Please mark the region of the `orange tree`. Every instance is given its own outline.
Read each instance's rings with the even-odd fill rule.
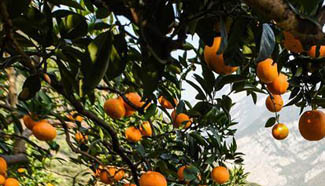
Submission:
[[[87,165],[94,173],[94,177],[107,184],[134,183],[141,186],[187,184],[213,185],[218,184],[240,184],[228,177],[243,177],[243,170],[230,175],[226,166],[243,163],[242,153],[238,152],[234,136],[237,124],[231,116],[231,109],[234,104],[230,96],[243,91],[256,102],[258,94],[269,94],[265,106],[276,115],[267,120],[265,127],[273,127],[272,133],[276,140],[286,138],[289,132],[285,124],[281,124],[279,112],[283,106],[298,106],[302,113],[305,107],[311,106],[313,110],[304,113],[299,123],[300,133],[308,140],[321,140],[325,135],[325,115],[316,108],[324,106],[324,44],[324,35],[320,29],[324,21],[322,1],[270,0],[193,0],[189,1],[109,0],[1,0],[0,5],[0,27],[1,107],[0,144],[2,161],[0,172],[4,184],[16,184],[13,174],[5,168],[30,162],[30,158],[42,160],[60,149],[60,144],[56,142],[57,135],[64,136],[69,147],[80,156],[72,159],[75,163]],[[191,103],[182,97],[182,87],[185,82],[197,90],[196,101]],[[194,47],[187,39],[194,35],[199,37],[199,47]],[[284,103],[280,95],[290,91],[289,102]],[[229,92],[219,97],[216,93],[225,87],[230,87]],[[202,70],[191,77],[187,75],[197,68]],[[195,53],[195,57],[188,57],[189,52]],[[90,179],[89,184],[94,183],[97,179]],[[46,146],[39,141],[47,141]],[[171,54],[178,51],[177,56]],[[30,149],[27,153],[26,144]]]

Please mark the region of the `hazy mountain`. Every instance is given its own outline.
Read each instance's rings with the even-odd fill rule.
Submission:
[[[273,139],[271,132],[271,128],[264,128],[266,120],[273,115],[266,108],[264,103],[266,96],[259,95],[257,105],[254,105],[251,98],[244,95],[246,94],[232,95],[233,99],[239,100],[233,111],[234,119],[239,122],[237,135],[236,135],[239,151],[245,153],[245,168],[250,174],[247,180],[266,186],[325,186],[325,180],[323,177],[325,173],[325,144],[324,140],[317,142],[310,142],[303,139],[300,134],[298,129],[299,109],[295,107],[289,107],[285,108],[280,111],[280,122],[284,123],[288,126],[290,133],[287,139],[280,141]],[[283,97],[287,98],[287,95]]]

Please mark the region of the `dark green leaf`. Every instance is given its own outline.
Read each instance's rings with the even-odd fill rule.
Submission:
[[[275,45],[275,36],[273,31],[269,24],[264,23],[263,25],[263,29],[261,37],[259,52],[258,56],[256,60],[259,61],[265,60],[265,59],[270,57],[272,55]]]
[[[274,117],[272,117],[268,119],[265,125],[266,128],[271,127],[275,124],[276,120],[276,118]]]
[[[64,5],[69,7],[78,9],[83,10],[84,10],[82,6],[78,3],[76,1],[70,0],[49,0],[47,1],[55,5]]]

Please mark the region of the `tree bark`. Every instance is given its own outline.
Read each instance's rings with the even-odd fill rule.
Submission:
[[[322,31],[322,27],[321,23],[323,19],[323,11],[320,11],[318,17],[321,22],[317,23],[310,20],[304,18],[296,14],[289,6],[284,0],[243,0],[248,6],[261,15],[271,20],[275,21],[277,26],[284,31],[287,31],[291,33],[295,36],[301,41],[303,45],[309,45],[307,46],[318,44],[325,44],[325,35]]]

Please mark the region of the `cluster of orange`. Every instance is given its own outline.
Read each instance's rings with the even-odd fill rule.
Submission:
[[[278,74],[277,70],[277,66],[272,59],[267,59],[257,64],[257,74],[259,78],[263,83],[267,83],[267,88],[273,95],[268,96],[265,103],[268,110],[272,112],[278,112],[282,109],[283,105],[283,101],[280,95],[286,92],[288,86],[287,77],[283,74]],[[323,139],[325,136],[325,115],[322,111],[316,110],[310,110],[312,111],[307,111],[302,114],[299,120],[299,129],[300,133],[306,140],[315,141]],[[300,41],[291,34],[287,32],[284,32],[284,40],[283,44],[285,48],[295,53],[300,53],[305,52]],[[279,123],[272,128],[272,134],[275,138],[280,140],[286,138],[288,135],[289,131],[286,125]],[[312,58],[321,57],[325,57],[325,46],[320,46],[319,50],[319,54],[320,55],[316,56],[316,46],[312,46],[306,53]]]
[[[132,116],[136,111],[133,107],[126,103],[120,95],[118,98],[114,98],[106,100],[106,101],[104,104],[104,109],[107,114],[114,119],[120,119],[124,117]],[[130,93],[125,94],[125,96],[132,104],[138,108],[140,108],[145,104],[142,100],[140,95],[138,93],[134,92],[130,92]],[[149,106],[148,104],[147,108]]]
[[[35,120],[32,118],[38,118],[32,114],[32,116],[30,115],[24,115],[23,117],[23,121],[26,127],[27,128],[31,130],[33,134],[38,140],[45,141],[52,141],[56,136],[57,135],[56,128],[51,125],[48,121],[49,120]]]
[[[125,102],[121,96],[117,98],[111,98],[105,101],[104,106],[104,110],[111,118],[116,119],[120,119],[124,117],[132,116],[137,110],[133,108]],[[141,141],[143,136],[148,136],[148,137],[152,136],[152,130],[151,125],[148,121],[144,121],[139,128],[132,126],[128,127],[125,131],[125,136],[128,141],[132,142],[136,142]],[[185,128],[189,128],[192,123],[189,116],[184,113],[180,113],[176,115],[176,109],[172,113],[173,123],[176,128],[182,127],[185,122]],[[142,100],[141,96],[135,92],[125,94],[125,96],[132,104],[138,108],[140,108],[145,104]],[[168,109],[172,109],[174,108],[173,104],[169,102],[166,98],[160,96],[158,100],[162,107]],[[177,100],[174,98],[174,105],[177,105]],[[150,105],[149,103],[145,110]]]
[[[178,113],[177,115],[177,112],[175,108],[172,103],[167,100],[167,99],[162,96],[160,96],[158,100],[161,106],[166,109],[174,109],[171,114],[172,121],[175,128],[179,128],[183,127],[186,129],[190,127],[192,123],[191,119],[190,118],[187,114],[183,113]],[[173,99],[175,107],[178,103],[178,102],[175,98]]]
[[[141,175],[139,182],[140,186],[167,186],[167,181],[165,177],[161,173],[153,171],[147,171]],[[116,181],[120,181],[123,177],[124,175],[124,171],[122,170],[118,170],[114,167],[109,167],[111,168],[103,169],[98,171],[97,174],[99,174],[100,179],[103,183],[110,184],[111,184]],[[222,166],[218,166],[213,169],[211,173],[211,176],[214,181],[219,184],[223,184],[227,182],[228,181],[230,176],[229,172],[226,168]],[[188,166],[183,166],[179,168],[177,173],[179,181],[184,181],[184,171],[187,167]],[[135,184],[129,183],[125,183],[124,186],[135,186]],[[198,179],[200,180],[201,179],[200,175],[198,175]],[[205,185],[198,185],[201,186],[207,186]]]
[[[257,65],[256,73],[262,83],[266,83],[267,84],[267,88],[271,94],[267,98],[265,102],[267,109],[271,112],[279,112],[282,108],[284,104],[283,100],[281,96],[283,94],[286,92],[289,86],[287,76],[281,73],[278,73],[277,64],[272,59],[268,58],[263,61],[259,62]],[[281,140],[285,139],[288,135],[289,131],[286,125],[282,123],[277,123],[279,124],[274,125],[272,129],[272,134],[275,139]]]
[[[124,170],[123,169],[119,169],[115,167],[107,167],[103,168],[101,165],[96,171],[96,176],[98,176],[103,183],[107,184],[111,184],[118,181],[122,180],[125,174]]]
[[[0,158],[0,185],[7,186],[18,186],[20,185],[18,180],[14,178],[7,178],[6,179],[8,166],[6,160],[1,157]]]

